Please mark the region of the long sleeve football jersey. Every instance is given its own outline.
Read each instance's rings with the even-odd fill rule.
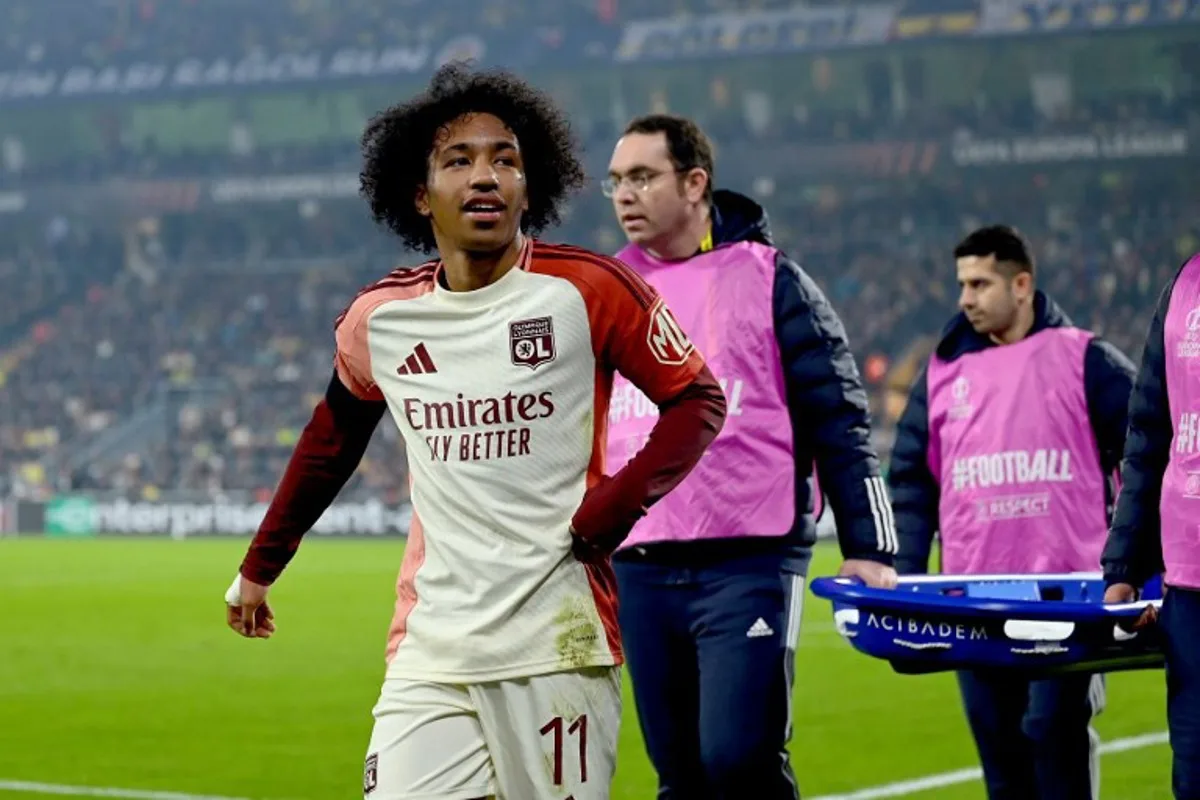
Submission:
[[[572,536],[603,538],[610,528],[624,531],[658,499],[685,478],[720,429],[725,411],[723,395],[697,352],[654,290],[620,262],[582,249],[529,241],[518,265],[493,284],[470,292],[450,292],[439,279],[440,264],[398,270],[362,291],[337,322],[335,365],[338,381],[367,408],[386,403],[405,440],[411,481],[412,523],[397,583],[396,604],[386,650],[390,676],[457,683],[490,681],[622,662],[614,582],[607,559],[579,559],[572,552]],[[614,476],[605,476],[604,445],[613,372],[624,374],[665,411],[643,451]],[[251,580],[272,581],[296,547],[279,547],[309,519],[273,505],[242,570]],[[285,553],[282,562],[256,557],[255,551]],[[307,492],[291,491],[292,503]]]

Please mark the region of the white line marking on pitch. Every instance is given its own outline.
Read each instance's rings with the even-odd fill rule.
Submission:
[[[818,797],[813,800],[879,800],[886,798],[902,797],[938,788],[980,780],[983,776],[979,768],[970,768],[941,773],[864,789],[845,794]],[[1168,737],[1166,731],[1124,738],[1102,743],[1099,749],[1104,754],[1134,750],[1167,743]]]
[[[0,792],[23,792],[35,794],[81,797],[113,798],[117,800],[249,800],[245,798],[102,787],[88,787],[16,781],[0,781]],[[981,778],[981,771],[975,767],[867,788],[847,794],[821,796],[813,800],[880,800],[884,798],[900,797],[947,786],[970,782]],[[1167,743],[1168,737],[1166,731],[1124,738],[1102,743],[1100,752],[1106,754],[1139,749]]]
[[[54,795],[80,797],[118,798],[122,800],[248,800],[248,798],[239,798],[204,795],[197,795],[173,792],[149,791],[120,788],[75,786],[17,781],[0,781],[0,792],[22,792],[33,794]]]

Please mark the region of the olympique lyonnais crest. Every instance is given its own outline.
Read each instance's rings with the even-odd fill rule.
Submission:
[[[510,322],[510,354],[513,365],[526,366],[532,369],[555,359],[556,354],[552,320],[551,316]]]
[[[364,795],[369,794],[377,788],[378,784],[378,754],[371,753],[366,760],[363,781],[363,789]]]

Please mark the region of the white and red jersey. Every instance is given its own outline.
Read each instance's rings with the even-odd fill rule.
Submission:
[[[528,241],[518,265],[493,284],[470,292],[447,291],[439,278],[440,264],[400,270],[362,291],[337,324],[335,366],[342,383],[361,400],[385,400],[405,439],[411,476],[412,526],[398,580],[396,607],[387,648],[389,676],[455,683],[484,682],[622,662],[614,582],[608,565],[584,565],[572,555],[571,521],[586,491],[604,475],[608,405],[614,370],[625,376],[655,403],[678,396],[703,370],[703,362],[652,288],[620,262],[581,249]]]

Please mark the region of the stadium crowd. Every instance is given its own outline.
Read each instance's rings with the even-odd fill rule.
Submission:
[[[869,111],[814,107],[799,98],[771,96],[772,112],[760,116],[728,98],[744,94],[752,77],[734,69],[712,76],[705,98],[677,97],[669,85],[629,96],[631,108],[689,108],[720,149],[760,149],[849,142],[931,140],[968,135],[1044,135],[1059,132],[1100,133],[1200,126],[1200,107],[1189,93],[1169,97],[1148,93],[1082,99],[1047,117],[1026,101],[983,105],[921,104],[903,112],[886,109]],[[53,137],[50,130],[65,123],[49,116],[40,127],[8,132],[0,124],[0,190],[43,184],[95,183],[117,175],[142,179],[281,175],[358,171],[358,140],[352,135],[292,143],[256,144],[254,128],[233,120],[219,147],[168,147],[151,136],[136,142],[114,131],[93,148],[45,151],[39,148]],[[558,87],[573,111],[573,122],[588,153],[605,158],[620,129],[610,115],[596,113],[604,99],[590,95],[571,98],[569,79]],[[102,127],[109,123],[89,117],[75,124]],[[109,120],[120,130],[121,120]]]
[[[521,0],[388,0],[261,0],[251,4],[233,0],[69,0],[60,3],[47,3],[42,0],[12,0],[0,13],[0,69],[82,62],[97,66],[118,62],[227,55],[231,44],[248,53],[260,48],[280,53],[354,45],[414,43],[458,30],[525,30],[534,26],[620,24],[628,20],[736,11],[785,9],[795,4],[789,0]],[[63,4],[70,3],[71,26],[61,25]],[[952,5],[954,0],[939,0],[944,5]]]
[[[517,4],[500,0],[391,0],[387,4],[371,0],[261,0],[252,4],[231,0],[70,0],[51,4],[40,0],[14,0],[0,12],[0,69],[85,64],[97,67],[139,61],[157,62],[185,58],[236,57],[258,51],[295,52],[352,46],[415,44],[462,30],[519,29],[532,25],[617,23],[625,18],[619,0],[526,0]],[[71,25],[62,25],[63,5],[70,5]],[[731,5],[711,0],[690,7]],[[629,10],[644,13],[651,10],[644,2]],[[786,6],[790,3],[773,0],[762,5]],[[650,16],[663,15],[655,8]]]
[[[0,216],[0,389],[0,491],[28,494],[71,488],[109,489],[137,496],[166,490],[270,492],[330,370],[333,320],[360,286],[409,259],[369,222],[361,202],[319,201],[204,210],[127,222],[124,229],[77,214],[52,214],[31,225],[25,216]],[[1170,162],[1058,165],[1051,169],[955,169],[886,180],[818,180],[780,170],[769,158],[721,160],[722,152],[770,153],[781,145],[920,140],[953,141],[953,137],[1198,127],[1200,108],[1188,93],[1083,94],[1048,116],[1028,101],[950,105],[934,101],[848,110],[814,105],[783,87],[771,88],[770,113],[744,99],[755,90],[755,67],[707,65],[690,89],[687,75],[648,73],[644,81],[625,79],[627,113],[672,108],[696,117],[718,143],[717,184],[754,195],[766,205],[777,241],[818,279],[845,319],[856,354],[873,388],[880,430],[888,428],[897,410],[885,402],[889,369],[936,332],[954,309],[955,291],[949,248],[965,231],[995,220],[1015,224],[1033,240],[1043,286],[1080,325],[1091,327],[1136,359],[1156,292],[1184,257],[1200,247],[1200,202]],[[432,34],[402,27],[419,17],[427,26],[581,23],[577,16],[619,20],[686,9],[698,14],[730,5],[720,0],[694,0],[663,5],[642,0],[591,0],[485,4],[482,19],[455,1],[402,0],[415,13],[372,16],[381,5],[367,0],[271,0],[237,7],[238,34],[231,37],[220,11],[235,0],[148,0],[80,4],[71,37],[88,30],[88,47],[63,37],[44,3],[22,0],[6,7],[0,30],[0,68],[61,62],[82,52],[95,65],[114,58],[202,55],[223,46],[303,48]],[[37,135],[16,136],[0,122],[0,188],[85,183],[118,176],[220,178],[240,174],[357,172],[357,144],[352,136],[258,147],[194,149],[131,139],[117,125],[104,148],[42,156]],[[623,242],[596,180],[619,129],[596,86],[569,102],[593,169],[592,183],[551,238],[613,253]],[[386,420],[349,492],[404,494],[403,460],[396,430]],[[133,455],[116,450],[81,463],[71,457],[147,409],[159,409],[166,420]],[[49,131],[64,114],[83,113],[68,109],[39,116]],[[552,76],[559,94],[572,94],[571,76]],[[822,69],[812,67],[812,81],[823,86]]]
[[[280,474],[291,445],[330,372],[332,321],[359,287],[385,272],[398,257],[352,208],[330,210],[308,226],[298,217],[277,236],[265,235],[256,223],[231,236],[230,222],[196,216],[177,231],[156,231],[123,258],[137,265],[106,284],[103,271],[93,272],[87,294],[44,320],[37,349],[6,374],[6,402],[0,408],[0,446],[9,458],[59,465],[67,444],[73,449],[139,409],[171,398],[170,436],[138,458],[93,461],[86,470],[46,476],[50,484],[137,492],[157,488],[269,490]],[[786,191],[766,199],[778,240],[817,277],[846,320],[860,365],[892,362],[916,339],[934,335],[953,310],[955,291],[948,247],[966,230],[998,218],[1016,223],[1031,236],[1039,259],[1040,283],[1080,324],[1092,327],[1136,359],[1157,291],[1184,257],[1200,246],[1200,204],[1187,193],[1156,195],[1149,186],[1091,187],[1090,203],[1054,204],[1044,175],[979,186],[966,182],[863,197],[826,197],[816,205]],[[602,199],[588,198],[553,237],[613,252],[620,239]],[[388,421],[352,491],[404,490],[399,442]],[[878,390],[887,370],[871,369],[867,374]],[[348,248],[356,232],[373,247]],[[213,251],[213,242],[239,242],[239,247]],[[330,239],[320,236],[324,228],[346,234]],[[1040,192],[1044,200],[1031,208],[1028,197]]]

